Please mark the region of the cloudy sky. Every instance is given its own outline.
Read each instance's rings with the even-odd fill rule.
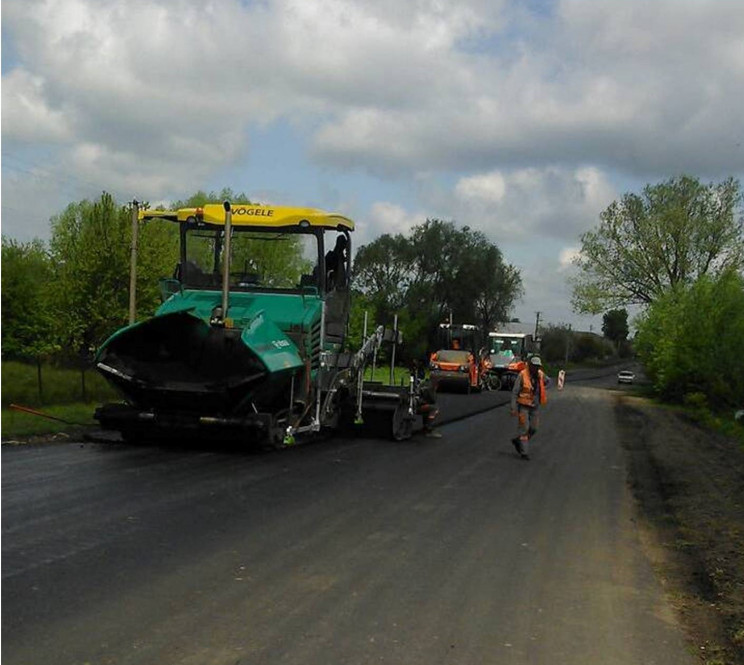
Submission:
[[[513,314],[531,322],[538,310],[548,322],[600,329],[602,320],[572,314],[566,278],[582,232],[597,226],[599,213],[622,194],[685,172],[709,182],[744,174],[744,2],[732,0],[2,0],[2,234],[21,240],[49,237],[49,218],[71,202],[109,191],[119,200],[169,201],[228,186],[258,202],[319,207],[345,213],[357,221],[357,246],[385,233],[404,232],[428,218],[445,219],[483,231],[521,271],[526,292]]]

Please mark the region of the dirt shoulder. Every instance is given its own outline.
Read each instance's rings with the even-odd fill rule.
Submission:
[[[688,634],[691,645],[704,663],[711,665],[744,665],[744,453],[735,441],[698,427],[679,413],[659,407],[644,399],[624,396],[618,398],[616,409],[619,430],[628,455],[630,484],[637,500],[641,537],[667,594]]]

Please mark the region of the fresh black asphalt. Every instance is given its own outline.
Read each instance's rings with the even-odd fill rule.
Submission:
[[[563,392],[551,390],[529,463],[516,457],[509,441],[516,427],[505,406],[509,393],[440,396],[442,439],[416,437],[407,442],[336,438],[271,454],[199,447],[184,448],[81,442],[2,447],[2,662],[6,665],[161,664],[206,665],[450,664],[621,665],[694,663],[642,546],[626,481],[626,463],[615,425],[611,376],[588,382],[569,382]]]

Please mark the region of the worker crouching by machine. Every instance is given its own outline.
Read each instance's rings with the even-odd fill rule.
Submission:
[[[424,367],[419,361],[414,359],[411,365],[411,370],[412,380],[414,383],[415,393],[419,395],[417,413],[422,416],[422,430],[425,437],[430,438],[441,438],[442,436],[440,432],[434,429],[434,422],[439,414],[439,410],[436,404],[436,390],[431,381],[427,379]]]

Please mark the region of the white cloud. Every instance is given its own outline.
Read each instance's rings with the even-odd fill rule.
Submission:
[[[568,270],[572,267],[575,260],[580,254],[580,247],[565,247],[560,251],[558,260],[559,264],[559,270],[564,271]]]
[[[740,36],[744,31],[744,12],[736,11],[734,3],[677,3],[605,2],[594,5],[570,3],[557,4],[557,18],[535,30],[527,23],[512,24],[509,32],[491,32],[492,41],[504,43],[495,51],[472,54],[453,48],[446,58],[449,66],[435,70],[436,99],[424,100],[427,105],[389,109],[374,103],[348,109],[328,120],[316,136],[315,154],[330,163],[361,166],[382,173],[421,168],[480,170],[487,168],[590,163],[637,174],[669,174],[684,170],[718,175],[742,170],[744,156],[735,141],[743,134],[734,111],[744,100],[744,71]],[[390,77],[399,82],[407,79],[405,67]],[[697,34],[695,46],[690,45],[689,34]]]
[[[45,98],[43,79],[22,69],[16,69],[3,78],[2,132],[19,140],[39,142],[62,142],[70,140],[72,136],[70,123],[63,110],[51,108]]]
[[[575,241],[581,233],[598,224],[598,214],[618,195],[606,176],[596,168],[584,167],[573,170],[551,167],[543,169],[531,168],[512,171],[496,171],[463,178],[456,184],[452,214],[460,222],[482,230],[499,243],[512,244],[532,238],[540,240],[551,238]]]
[[[465,200],[481,201],[485,204],[498,204],[503,201],[506,191],[506,183],[503,175],[499,172],[490,172],[492,173],[478,175],[462,178],[456,185],[455,192],[458,197]]]
[[[262,160],[273,174],[292,171],[270,151],[254,156],[248,141],[252,129],[280,121],[293,127],[307,155],[328,174],[360,172],[372,188],[379,177],[402,183],[399,207],[419,206],[438,218],[448,216],[490,232],[495,238],[572,237],[596,220],[596,214],[615,196],[607,172],[647,181],[683,172],[713,178],[744,173],[744,134],[739,117],[744,99],[744,13],[739,2],[720,0],[678,1],[610,0],[600,3],[566,0],[547,3],[541,12],[506,0],[417,0],[277,0],[204,2],[200,0],[4,0],[3,27],[16,49],[3,77],[3,156],[38,153],[40,141],[46,144],[44,168],[78,180],[79,189],[95,193],[103,189],[154,198],[181,198],[219,174],[236,172],[247,159]],[[415,178],[426,172],[458,181],[450,201],[432,208],[429,201],[405,201],[416,196]],[[261,190],[283,190],[284,182],[247,183]],[[369,192],[364,201],[383,198]]]
[[[526,294],[513,313],[525,320],[534,317],[534,312],[540,311],[544,321],[555,323],[569,322],[586,329],[597,322],[591,317],[578,317],[570,309],[571,289],[566,277],[573,271],[572,260],[579,250],[577,244],[581,233],[599,224],[599,215],[618,195],[607,176],[596,168],[584,167],[572,170],[553,167],[544,169],[520,169],[513,171],[495,171],[463,177],[453,185],[451,190],[439,190],[430,186],[424,190],[425,200],[419,201],[420,207],[428,212],[413,212],[407,207],[390,203],[378,203],[373,206],[369,226],[361,223],[359,228],[364,234],[363,245],[382,233],[408,233],[412,225],[422,223],[427,217],[454,220],[459,227],[466,225],[481,231],[500,248],[506,262],[520,269]]]
[[[424,192],[425,200],[419,201],[420,210],[414,212],[408,207],[388,202],[379,202],[373,205],[368,220],[358,224],[357,245],[367,243],[383,233],[408,233],[414,225],[423,223],[427,217],[452,220],[460,227],[467,225],[482,232],[501,249],[505,261],[520,269],[525,290],[524,298],[515,308],[514,314],[527,321],[539,310],[544,321],[554,323],[571,323],[580,328],[588,329],[589,325],[597,325],[596,318],[576,316],[570,309],[571,288],[566,279],[573,271],[572,261],[579,251],[578,242],[580,233],[599,224],[599,214],[618,195],[604,173],[594,168],[584,167],[573,170],[554,168],[491,172],[464,177],[455,183],[450,191],[428,187]]]
[[[394,235],[399,234],[408,235],[413,226],[423,223],[426,219],[424,215],[419,213],[411,213],[401,206],[390,202],[376,202],[372,206],[366,220],[362,218],[357,225],[357,235],[356,242],[357,246],[369,243],[381,235],[386,234]]]
[[[578,330],[589,330],[591,325],[596,332],[601,326],[601,317],[581,316],[574,313],[570,308],[571,287],[566,278],[567,269],[562,264],[567,255],[560,251],[554,258],[544,255],[544,251],[534,256],[527,256],[517,263],[520,270],[525,292],[524,297],[514,308],[514,314],[524,322],[533,322],[538,311],[543,324],[555,325],[571,323]]]
[[[74,128],[80,141],[106,142],[111,151],[136,143],[142,159],[155,158],[169,145],[173,161],[189,154],[177,150],[191,136],[206,136],[222,147],[252,124],[284,118],[316,129],[313,154],[330,165],[353,166],[387,174],[430,168],[447,171],[589,163],[612,168],[648,172],[741,170],[744,158],[735,143],[742,138],[736,111],[744,100],[744,14],[734,2],[646,2],[626,0],[597,4],[569,1],[554,4],[554,18],[541,18],[503,2],[465,1],[457,3],[330,0],[287,0],[250,4],[227,0],[218,4],[184,0],[125,3],[112,0],[10,0],[4,4],[6,29],[13,32],[36,108],[55,115],[55,124]],[[9,140],[29,139],[16,122],[3,128]],[[15,117],[22,98],[6,94],[5,103]],[[7,85],[20,75],[13,72],[5,76]]]

